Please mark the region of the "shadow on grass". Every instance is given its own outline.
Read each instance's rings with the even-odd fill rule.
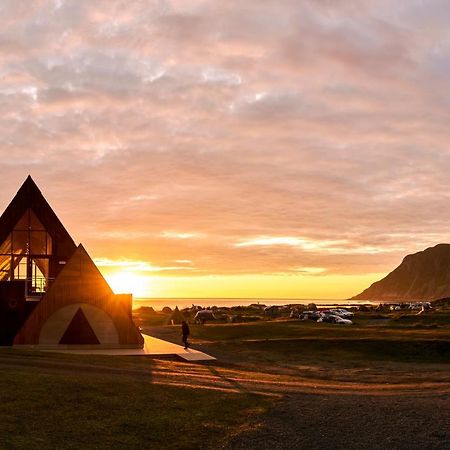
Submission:
[[[225,376],[218,371],[215,367],[209,366],[208,368],[212,375],[213,375],[219,378],[228,383],[235,389],[242,393],[246,393],[246,394],[250,393],[250,391],[239,383],[237,381]]]

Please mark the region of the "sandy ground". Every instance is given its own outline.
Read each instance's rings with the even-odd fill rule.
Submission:
[[[437,393],[429,393],[424,397],[420,395],[349,395],[337,393],[324,395],[304,394],[290,394],[282,399],[270,412],[246,431],[233,438],[225,448],[235,450],[264,449],[340,449],[344,450],[359,449],[363,450],[374,449],[403,449],[407,450],[422,449],[450,449],[450,395],[441,395]]]

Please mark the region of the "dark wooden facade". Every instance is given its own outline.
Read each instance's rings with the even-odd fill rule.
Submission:
[[[37,304],[34,302],[26,302],[24,293],[26,288],[25,284],[25,280],[18,280],[14,281],[6,281],[0,282],[0,292],[2,296],[0,299],[0,345],[12,345],[14,337],[20,329],[24,322]]]
[[[11,345],[16,334],[27,318],[31,313],[44,292],[55,278],[76,250],[76,245],[30,176],[29,175],[13,199],[0,218],[0,345]],[[50,248],[44,251],[38,250],[44,255],[35,255],[36,266],[44,271],[42,292],[36,292],[31,289],[29,280],[26,276],[15,280],[14,273],[21,260],[25,261],[26,270],[30,273],[30,248],[24,248],[19,251],[15,250],[11,243],[15,234],[21,234],[22,247],[26,247],[25,242],[30,247],[30,233],[34,233],[28,223],[21,226],[24,230],[16,232],[16,228],[27,215],[33,218],[34,223],[38,223],[40,229],[36,234],[44,234],[50,242]],[[26,301],[29,296],[33,296],[33,301]]]
[[[0,243],[3,243],[27,210],[31,209],[50,235],[52,239],[52,253],[49,259],[49,279],[55,279],[64,264],[72,255],[76,249],[76,244],[66,230],[63,225],[46,200],[32,178],[29,175],[13,199],[0,218]]]
[[[0,218],[0,345],[39,345],[42,338],[42,330],[46,326],[46,344],[54,345],[65,344],[83,345],[88,341],[101,344],[106,342],[109,346],[112,342],[120,346],[143,347],[143,338],[131,318],[132,295],[115,295],[83,247],[76,245],[30,176],[29,175]],[[39,273],[44,282],[42,289],[37,289],[29,275],[33,271]],[[89,328],[100,335],[94,339],[90,334]],[[53,343],[51,331],[52,326],[56,331]],[[61,327],[66,327],[65,333],[61,334]]]
[[[41,331],[47,320],[60,309],[72,304],[91,305],[106,312],[113,322],[118,334],[118,345],[128,347],[143,347],[144,341],[138,329],[134,324],[131,317],[131,295],[115,295],[81,244],[74,254],[28,319],[14,340],[14,345],[39,345]],[[55,345],[59,344],[59,338],[55,337]]]

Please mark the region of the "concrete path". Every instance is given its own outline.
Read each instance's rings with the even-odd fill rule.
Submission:
[[[47,351],[74,354],[110,355],[127,356],[137,355],[148,356],[177,356],[189,361],[213,361],[215,358],[202,352],[190,348],[186,350],[182,346],[150,336],[143,334],[144,340],[144,349],[100,349],[92,348],[92,347],[84,349],[70,349],[64,348],[44,349]]]

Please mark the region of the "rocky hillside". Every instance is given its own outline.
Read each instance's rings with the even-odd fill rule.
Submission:
[[[446,297],[450,297],[450,244],[439,244],[434,247],[428,248],[426,250],[406,256],[400,265],[383,279],[374,283],[368,288],[356,296],[351,300],[371,300],[383,302],[408,301],[411,300],[433,300]]]

